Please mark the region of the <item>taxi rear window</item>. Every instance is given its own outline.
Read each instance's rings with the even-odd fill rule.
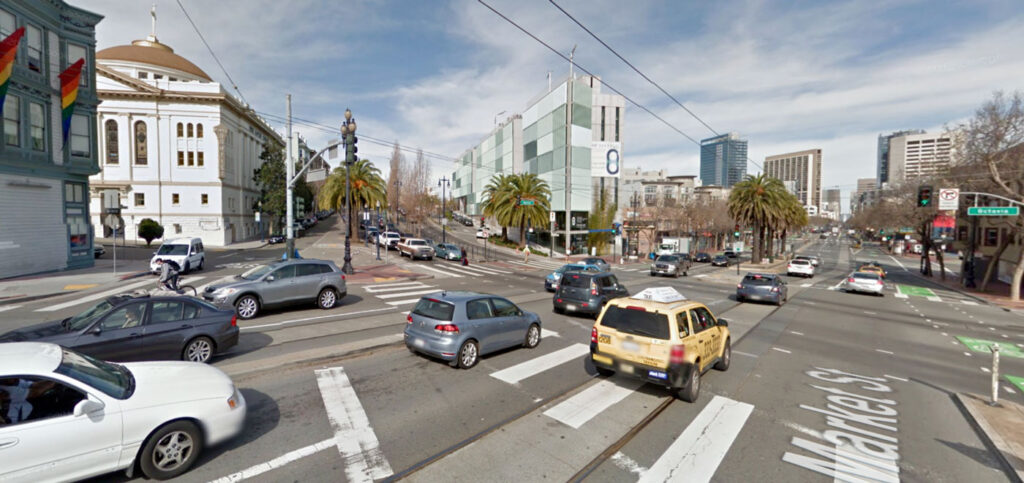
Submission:
[[[600,322],[602,326],[615,329],[621,332],[666,340],[670,340],[669,318],[664,314],[616,306],[612,305],[607,308]]]
[[[562,283],[564,286],[576,288],[589,288],[591,281],[591,277],[583,275],[564,275],[563,278]]]
[[[452,304],[429,298],[424,297],[419,300],[412,313],[418,315],[441,321],[451,321],[453,316],[454,308]]]

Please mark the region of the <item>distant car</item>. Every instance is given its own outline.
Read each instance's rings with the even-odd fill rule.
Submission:
[[[588,257],[581,260],[580,263],[585,264],[593,265],[598,267],[602,271],[610,271],[610,266],[603,258],[595,257]]]
[[[408,256],[413,260],[420,258],[427,260],[432,260],[435,255],[434,247],[424,239],[414,238],[403,238],[396,246],[399,252],[400,256]]]
[[[545,290],[549,291],[553,291],[557,290],[559,282],[563,273],[567,271],[575,270],[584,271],[601,272],[607,270],[602,270],[596,265],[580,263],[574,263],[563,265],[545,277]]]
[[[788,300],[788,289],[786,284],[781,278],[774,274],[748,273],[737,286],[737,290],[736,295],[737,301],[743,302],[748,300],[761,301],[768,301],[780,306]]]
[[[711,262],[712,257],[707,253],[703,252],[699,252],[695,255],[694,260],[696,262],[703,263],[707,263]]]
[[[281,235],[273,235],[268,238],[268,243],[271,244],[277,244],[282,243],[286,241],[285,236]]]
[[[820,265],[820,258],[816,256],[808,255],[798,255],[793,258],[795,260],[804,260],[810,262],[812,266],[816,267]]]
[[[815,270],[810,260],[802,259],[792,259],[787,266],[787,275],[793,276],[796,275],[804,277],[813,278]]]
[[[453,368],[468,369],[476,365],[481,355],[516,346],[534,348],[540,343],[542,324],[540,317],[534,313],[525,311],[503,297],[473,292],[447,291],[423,296],[406,318],[407,325],[404,330],[404,340],[408,350],[448,361]]]
[[[863,265],[856,270],[860,272],[877,273],[883,280],[886,276],[886,272],[882,267],[872,264]]]
[[[370,226],[366,228],[365,238],[367,242],[376,243],[377,241],[377,237],[379,233],[379,229],[375,227]]]
[[[183,360],[206,363],[218,352],[224,352],[238,343],[239,331],[233,311],[221,309],[198,299],[190,297],[169,296],[161,297],[116,295],[105,298],[77,315],[58,321],[46,322],[10,331],[0,336],[0,342],[45,342],[58,344],[101,359],[115,361],[170,360]]]
[[[623,284],[619,283],[615,275],[609,272],[593,272],[574,270],[563,272],[553,299],[553,309],[555,313],[573,312],[587,314],[596,318],[605,304],[610,300],[629,295],[629,291]]]
[[[668,254],[666,255],[659,255],[650,266],[650,276],[654,276],[658,275],[678,277],[681,273],[686,274],[686,267],[678,254]]]
[[[738,258],[739,256],[738,252],[731,250],[725,250],[723,253],[724,256],[731,259]]]
[[[150,261],[150,269],[153,273],[159,271],[159,267],[156,263],[156,260],[160,259],[165,261],[169,260],[174,262],[180,267],[181,273],[188,273],[193,269],[202,270],[205,262],[205,253],[203,243],[201,238],[195,237],[189,238],[181,238],[165,240],[153,255]]]
[[[457,245],[450,243],[435,244],[436,257],[443,259],[441,260],[457,261],[461,261],[461,250]]]
[[[186,473],[200,457],[202,449],[232,438],[243,430],[247,403],[230,378],[217,368],[202,364],[174,361],[116,364],[105,362],[54,343],[0,343],[0,385],[5,411],[0,414],[0,481],[77,481],[135,467],[150,479],[166,480]]]
[[[94,244],[94,256],[95,258],[99,258],[106,253],[105,248],[102,244]]]
[[[828,235],[823,233],[819,235],[819,239],[827,239],[828,237]]]
[[[711,266],[717,266],[728,267],[731,263],[728,257],[724,255],[715,255],[711,261]]]
[[[377,244],[387,249],[397,249],[397,244],[401,238],[401,233],[390,231],[377,235]]]
[[[280,261],[258,266],[225,283],[215,283],[206,287],[202,294],[203,299],[219,305],[234,307],[238,316],[244,319],[251,319],[265,308],[314,301],[322,309],[331,309],[347,295],[346,277],[332,260],[293,259]]]
[[[484,229],[478,229],[476,233],[476,238],[478,239],[482,239],[487,238],[487,231]]]
[[[871,293],[879,296],[883,296],[884,282],[881,276],[877,273],[858,271],[850,274],[843,283],[842,287],[845,291],[854,292]]]

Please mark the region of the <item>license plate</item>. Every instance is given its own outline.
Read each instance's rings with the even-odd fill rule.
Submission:
[[[623,349],[630,352],[639,352],[639,346],[637,343],[629,341],[623,341],[622,346]]]
[[[425,345],[425,341],[421,339],[415,339],[414,341],[414,345],[417,347],[424,347]]]
[[[575,311],[577,310],[577,306],[573,304],[567,304],[566,306],[566,310]]]
[[[667,375],[665,372],[659,371],[649,370],[648,372],[648,376],[654,378],[660,379],[663,380],[667,380]]]
[[[623,364],[620,366],[620,370],[622,373],[629,374],[633,374],[634,372],[634,366],[633,366],[629,364]]]
[[[606,344],[610,343],[611,339],[612,338],[608,335],[599,335],[598,340],[599,343]]]

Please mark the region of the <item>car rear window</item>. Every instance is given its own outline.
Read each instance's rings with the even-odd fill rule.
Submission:
[[[853,277],[858,279],[879,280],[880,276],[874,273],[863,273],[857,272],[853,274]]]
[[[621,307],[613,305],[607,308],[600,322],[602,326],[615,329],[622,332],[665,340],[670,338],[669,318],[665,314]]]
[[[564,275],[563,278],[562,283],[564,286],[576,288],[589,288],[591,281],[591,277],[583,275]]]
[[[452,304],[434,299],[424,297],[419,300],[412,313],[421,316],[443,321],[451,321],[453,317],[454,307]]]
[[[750,285],[755,285],[759,286],[772,284],[772,279],[763,277],[747,276],[743,279],[743,284]]]
[[[791,264],[798,265],[808,265],[810,262],[806,260],[799,259],[795,259],[791,261]]]

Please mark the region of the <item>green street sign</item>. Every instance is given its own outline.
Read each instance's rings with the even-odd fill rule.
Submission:
[[[991,346],[998,342],[981,339],[976,339],[968,337],[958,336],[956,338],[973,352],[987,353],[991,353]],[[1024,358],[1024,351],[1011,343],[999,343],[1000,349],[1000,353],[1005,356],[1017,358]]]
[[[520,205],[534,205],[536,201],[532,200],[528,200],[524,199],[525,200],[520,200]]]
[[[1013,206],[1008,207],[968,207],[968,216],[1018,216],[1020,211],[1019,207]]]

